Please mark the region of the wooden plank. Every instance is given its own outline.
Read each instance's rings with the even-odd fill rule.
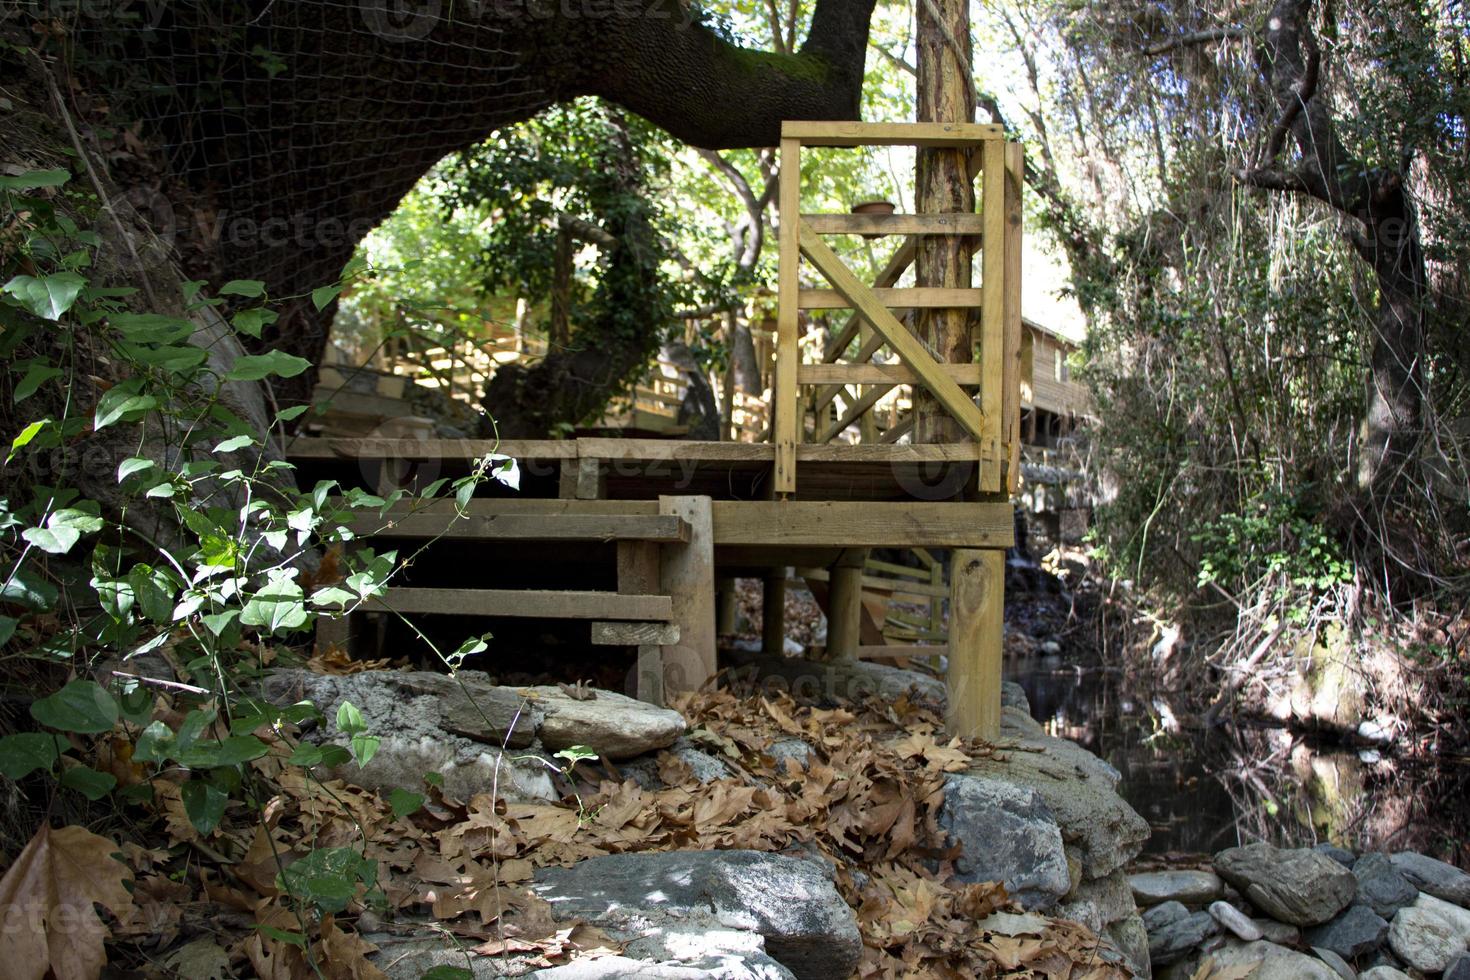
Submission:
[[[975,462],[983,457],[982,447],[972,443],[935,444],[875,444],[871,445],[831,444],[807,444],[798,447],[797,458],[799,462],[851,463],[856,464],[889,463]]]
[[[721,441],[708,441],[649,439],[585,438],[576,440],[579,455],[584,458],[614,462],[621,461],[665,462],[675,460],[692,460],[704,462],[768,462],[774,458],[775,450],[768,444]]]
[[[845,298],[859,308],[902,360],[921,375],[924,386],[945,407],[968,434],[977,439],[984,438],[986,420],[978,408],[948,376],[943,373],[920,341],[901,324],[868,287],[864,286],[817,235],[802,226],[799,230],[802,251]]]
[[[1022,315],[1022,288],[1024,151],[1020,143],[1009,143],[1006,148],[1005,210],[1006,214],[1004,280],[1004,356],[1002,417],[1005,469],[1005,489],[1012,495],[1019,490],[1021,441],[1020,434],[1020,400]]]
[[[783,137],[781,145],[778,197],[778,211],[783,218],[779,231],[778,311],[775,376],[772,407],[775,454],[772,488],[774,494],[790,494],[796,490],[796,465],[795,450],[801,424],[797,414],[797,368],[800,357],[798,338],[800,254],[797,231],[800,202],[800,141]]]
[[[982,305],[983,289],[930,287],[901,287],[881,288],[864,286],[882,307],[890,309],[933,308],[977,308]],[[809,288],[799,289],[797,294],[798,308],[804,310],[857,308],[848,296],[838,289]]]
[[[980,235],[983,231],[983,216],[972,212],[952,212],[928,214],[845,214],[841,213],[803,214],[801,219],[819,234],[907,235],[928,234],[953,234]]]
[[[599,464],[598,459],[581,455],[582,450],[579,446],[579,458],[576,463],[576,474],[574,495],[577,499],[586,500],[600,499],[606,496],[606,478]]]
[[[766,576],[763,580],[762,625],[762,651],[767,654],[784,656],[786,579],[787,569],[782,567],[774,574]]]
[[[946,654],[948,649],[947,645],[908,645],[887,644],[883,645],[863,645],[856,648],[856,658],[861,660],[882,659],[918,658],[919,659]]]
[[[670,620],[673,614],[673,605],[667,595],[622,595],[610,592],[589,591],[470,589],[401,587],[389,589],[384,599],[369,600],[363,607],[368,610],[407,613],[561,619]]]
[[[905,364],[852,363],[802,364],[798,371],[798,385],[897,384],[913,384],[922,383],[919,375]],[[938,367],[957,384],[964,386],[977,386],[981,384],[981,364],[943,364]]]
[[[659,590],[659,568],[660,556],[658,544],[646,541],[623,541],[618,543],[616,561],[617,591],[621,594],[652,594]]]
[[[868,122],[787,120],[782,123],[782,140],[799,140],[806,146],[844,147],[898,145],[962,148],[982,140],[1000,140],[1005,136],[1000,125],[967,123],[872,123]]]
[[[679,630],[677,624],[652,622],[618,622],[596,621],[591,624],[590,641],[593,645],[637,646],[648,645],[673,645],[679,643]]]
[[[715,539],[719,545],[769,545],[831,547],[974,547],[1002,548],[1014,545],[1014,521],[1009,502],[925,501],[714,501],[712,505]]]
[[[660,496],[660,512],[682,518],[692,528],[688,543],[666,545],[661,548],[660,577],[661,587],[672,599],[672,621],[680,628],[678,644],[662,645],[663,690],[668,691],[692,691],[700,689],[713,678],[718,668],[714,576],[714,542],[711,500],[706,496]]]
[[[504,516],[630,516],[635,515],[658,516],[657,502],[652,500],[587,500],[518,497],[514,498],[472,498],[463,509],[465,515],[479,517]],[[433,501],[402,502],[391,507],[383,516],[383,520],[395,520],[410,516],[453,515],[458,511],[455,501],[441,498]]]
[[[922,568],[910,566],[869,558],[865,566],[867,570],[877,573],[884,573],[912,578],[928,580],[930,576],[929,567]]]
[[[983,366],[984,378],[980,393],[980,405],[984,420],[983,432],[975,435],[985,444],[1000,447],[1005,434],[1003,409],[1005,342],[1006,266],[1005,243],[1007,218],[1005,203],[1005,143],[993,142],[982,146],[982,215],[986,221],[983,238],[981,319],[977,361]],[[979,488],[983,491],[1001,491],[1001,461],[998,457],[981,465]]]
[[[952,556],[948,664],[948,731],[950,735],[970,736],[993,740],[998,737],[1000,728],[1003,637],[1004,552],[1000,550],[957,549]]]
[[[441,510],[432,514],[419,514],[383,521],[370,516],[355,518],[350,526],[359,534],[375,536],[425,539],[441,536],[455,540],[522,541],[604,541],[639,540],[661,542],[683,542],[688,540],[690,531],[687,523],[674,516],[617,514],[603,515],[564,514],[555,516],[526,514],[470,515],[452,520]]]
[[[813,442],[817,444],[829,443],[833,438],[870,412],[874,405],[890,392],[894,386],[890,384],[870,387],[864,393],[845,409],[841,417],[832,422],[816,434]]]
[[[575,459],[577,455],[576,442],[569,440],[515,440],[449,439],[325,438],[299,437],[287,445],[287,457],[294,459],[380,459],[387,458],[476,460],[492,452],[518,459],[537,459],[552,460]]]
[[[895,286],[909,266],[913,263],[917,250],[917,239],[907,237],[874,280],[874,287],[887,288]],[[853,314],[826,346],[823,356],[825,362],[835,362],[846,349],[859,329],[862,319],[859,314]],[[856,360],[866,360],[866,357],[860,357]]]

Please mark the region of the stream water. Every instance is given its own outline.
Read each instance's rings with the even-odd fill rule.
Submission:
[[[1030,699],[1033,716],[1052,734],[1075,740],[1121,772],[1120,794],[1155,828],[1146,852],[1155,855],[1209,853],[1243,842],[1262,840],[1293,846],[1329,842],[1354,849],[1418,850],[1465,866],[1470,860],[1470,781],[1464,759],[1430,767],[1403,759],[1391,750],[1362,750],[1317,742],[1282,728],[1253,725],[1221,726],[1208,731],[1177,724],[1172,706],[1114,668],[1075,666],[1056,656],[1036,656],[1009,661],[1008,678],[1021,684]]]

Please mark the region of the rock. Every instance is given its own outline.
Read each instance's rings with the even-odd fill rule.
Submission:
[[[1131,965],[1136,976],[1147,980],[1150,974],[1149,943],[1147,933],[1140,917],[1136,913],[1104,926],[1102,934],[1115,945],[1124,958]]]
[[[1267,918],[1256,917],[1251,919],[1252,924],[1261,930],[1264,939],[1277,945],[1294,946],[1300,941],[1301,931],[1297,926]]]
[[[951,774],[946,777],[944,798],[937,821],[952,843],[962,845],[963,851],[954,861],[957,879],[964,882],[1002,881],[1010,895],[1029,909],[1049,908],[1070,891],[1070,881],[1061,832],[1047,804],[1035,790],[997,778],[968,774]]]
[[[778,767],[787,759],[795,759],[806,769],[816,752],[807,742],[800,738],[792,736],[787,736],[774,740],[766,752],[777,762]]]
[[[1329,921],[1350,903],[1356,894],[1357,880],[1349,870],[1327,856],[1309,849],[1280,849],[1264,842],[1228,849],[1215,856],[1214,866],[1219,875],[1241,892],[1252,905],[1279,920],[1302,926],[1318,925]]]
[[[1152,905],[1167,901],[1177,901],[1187,904],[1204,904],[1217,898],[1222,894],[1223,882],[1214,872],[1199,870],[1148,872],[1130,875],[1128,880],[1135,899],[1141,905]]]
[[[534,698],[541,713],[537,733],[543,745],[552,752],[579,745],[586,746],[606,759],[627,759],[670,746],[686,731],[687,725],[680,713],[612,692],[597,690],[594,697],[584,700],[571,697],[558,687],[540,686],[523,689]]]
[[[1151,934],[1161,930],[1174,923],[1187,918],[1190,914],[1188,908],[1178,901],[1168,901],[1147,909],[1142,913],[1141,920],[1147,931]]]
[[[969,774],[995,777],[1012,783],[1033,788],[1043,798],[1061,831],[1063,841],[1074,848],[1080,860],[1083,879],[1100,879],[1120,868],[1140,852],[1151,832],[1149,825],[1115,792],[1120,777],[1115,769],[1071,741],[1047,736],[1030,716],[1013,708],[1002,708],[1002,742],[1014,742],[1019,751],[1001,752],[978,760]]]
[[[1226,902],[1217,900],[1210,904],[1208,911],[1222,927],[1244,941],[1250,942],[1264,938],[1264,933],[1251,919],[1238,909]]]
[[[1413,903],[1418,896],[1418,889],[1397,870],[1388,856],[1382,853],[1367,853],[1358,859],[1351,869],[1358,880],[1357,901],[1366,905],[1384,919],[1391,919],[1399,909]]]
[[[1390,947],[1399,958],[1410,966],[1422,972],[1433,973],[1442,971],[1457,957],[1466,950],[1466,943],[1452,922],[1435,912],[1425,909],[1411,906],[1399,910],[1391,923],[1388,938]]]
[[[1218,932],[1219,925],[1208,912],[1196,912],[1172,922],[1160,929],[1149,931],[1149,958],[1154,967],[1164,966],[1179,960],[1199,947],[1204,941]]]
[[[583,918],[628,943],[697,917],[707,917],[720,926],[763,936],[765,952],[802,980],[847,977],[855,970],[863,948],[855,916],[836,891],[829,868],[815,862],[745,850],[651,852],[609,855],[581,861],[569,868],[543,868],[537,872],[532,889],[551,904],[557,919]]]
[[[1329,857],[1348,868],[1352,868],[1357,858],[1352,852],[1328,843],[1315,845],[1314,850]]]
[[[1359,973],[1359,980],[1412,980],[1408,975],[1392,967],[1379,965]]]
[[[640,787],[651,790],[664,788],[668,785],[661,776],[661,768],[669,756],[688,767],[694,778],[701,784],[728,778],[737,778],[738,774],[723,760],[699,749],[685,737],[681,737],[666,750],[624,761],[618,764],[618,769],[625,777],[633,779]]]
[[[817,662],[795,657],[779,657],[734,649],[722,658],[727,667],[725,685],[737,694],[787,692],[800,701],[815,701],[827,698],[860,701],[868,697],[878,697],[891,702],[903,696],[936,707],[942,707],[947,699],[944,680],[927,674],[864,661]]]
[[[1010,681],[1002,681],[1001,699],[1002,707],[1008,707],[1016,709],[1029,715],[1031,710],[1028,696],[1020,684]]]
[[[1394,867],[1416,888],[1433,896],[1463,907],[1470,908],[1470,874],[1444,862],[1413,852],[1400,852],[1390,856]]]
[[[594,974],[609,979],[636,976],[664,976],[647,970],[651,964],[666,969],[676,963],[681,970],[695,971],[681,976],[719,977],[734,980],[775,980],[779,978],[794,978],[794,974],[767,953],[763,937],[755,933],[707,926],[693,927],[700,916],[671,928],[657,929],[628,943],[623,950],[624,957],[633,957],[635,968]],[[551,971],[542,971],[536,977],[561,977]]]
[[[1470,955],[1461,955],[1448,966],[1443,975],[1442,980],[1470,980]]]
[[[1353,959],[1379,947],[1388,935],[1389,923],[1366,905],[1353,904],[1336,918],[1326,924],[1305,930],[1302,936],[1309,945],[1330,950],[1347,959]]]
[[[1110,924],[1137,914],[1137,909],[1125,874],[1121,869],[1103,878],[1081,881],[1051,913],[1056,917],[1082,923],[1095,933],[1100,933]]]
[[[1415,899],[1412,906],[1438,915],[1447,920],[1466,941],[1470,947],[1470,911],[1422,892]]]
[[[1255,972],[1250,974],[1251,980],[1341,980],[1336,972],[1320,960],[1264,940],[1246,943],[1233,939],[1212,954],[1216,967],[1225,967],[1255,965]]]

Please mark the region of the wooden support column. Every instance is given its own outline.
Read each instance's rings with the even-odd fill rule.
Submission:
[[[718,605],[716,623],[716,635],[729,635],[736,632],[738,613],[738,597],[736,591],[736,579],[727,576],[717,579]]]
[[[785,622],[785,606],[787,569],[783,567],[769,572],[763,582],[762,623],[762,651],[767,654],[784,655]]]
[[[951,561],[948,685],[948,728],[951,735],[970,736],[993,740],[999,735],[1000,724],[1003,639],[1004,553],[1001,549],[954,549]]]
[[[655,542],[636,540],[625,540],[617,542],[617,586],[619,594],[646,595],[658,592],[660,585],[660,546]],[[664,681],[663,648],[652,643],[640,643],[637,647],[635,686],[636,695],[640,700],[660,706],[664,704]]]
[[[862,582],[863,568],[867,553],[865,549],[848,549],[831,568],[829,585],[827,653],[830,659],[855,659],[859,647],[862,610]]]
[[[798,299],[799,283],[799,256],[798,233],[800,202],[800,142],[794,139],[782,139],[778,188],[779,240],[778,320],[777,325],[775,375],[772,402],[774,417],[771,422],[775,452],[772,492],[777,495],[792,494],[796,488],[795,446],[800,437],[802,422],[798,414],[797,369],[800,356]]]
[[[917,0],[917,97],[916,118],[918,122],[971,123],[974,117],[974,91],[971,79],[970,26],[967,0]],[[916,154],[916,213],[974,212],[976,203],[965,150],[921,147]],[[955,235],[929,235],[919,237],[915,267],[916,287],[969,288],[972,284],[970,239]],[[962,309],[916,310],[917,333],[941,363],[958,363],[971,361],[970,311]],[[938,401],[925,390],[914,389],[914,442],[954,442],[963,440],[963,434]]]
[[[554,259],[548,343],[550,352],[565,347],[568,343],[570,331],[571,288],[573,273],[573,236],[568,228],[561,226],[558,230]]]
[[[673,601],[672,622],[680,628],[680,639],[678,645],[663,648],[664,683],[668,691],[691,691],[700,689],[717,671],[717,655],[715,611],[714,546],[711,500],[708,496],[663,496],[659,498],[659,513],[682,517],[690,526],[689,542],[665,545],[661,552],[660,575],[662,589]]]

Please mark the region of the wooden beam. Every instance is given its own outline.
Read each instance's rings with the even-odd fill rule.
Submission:
[[[874,444],[870,445],[832,444],[806,444],[798,447],[797,458],[799,462],[851,463],[890,463],[974,462],[984,457],[983,448],[972,442],[948,444]]]
[[[923,382],[917,372],[903,364],[852,363],[801,364],[798,373],[798,385],[897,384],[917,384]],[[981,364],[941,364],[939,369],[960,386],[977,386],[981,384]]]
[[[665,691],[692,691],[701,689],[717,672],[717,640],[715,628],[714,547],[711,500],[706,496],[663,496],[659,498],[660,512],[682,518],[692,529],[687,543],[666,545],[661,548],[660,577],[661,587],[672,599],[672,620],[679,628],[679,642],[661,646]]]
[[[950,413],[967,433],[978,440],[984,437],[986,420],[974,403],[939,367],[919,340],[905,328],[881,302],[868,287],[864,286],[819,237],[804,227],[799,230],[802,251],[845,298],[863,313],[903,361],[923,378],[924,386]]]
[[[848,549],[830,571],[830,585],[827,609],[828,627],[827,651],[830,659],[850,659],[855,656],[859,641],[862,593],[862,568],[866,555],[866,549]]]
[[[618,594],[636,594],[657,593],[660,588],[660,548],[658,544],[646,541],[620,541],[617,546],[616,567]],[[665,698],[664,682],[663,644],[641,641],[636,650],[634,689],[639,700],[663,706]],[[595,642],[597,624],[593,624]]]
[[[1004,548],[1014,544],[1014,521],[1009,502],[919,501],[883,502],[861,501],[714,501],[712,505],[715,539],[722,545],[772,545],[830,547],[971,547]]]
[[[1003,638],[1004,572],[1004,552],[999,550],[956,549],[952,555],[948,671],[948,734],[993,740],[998,737],[1000,728]]]
[[[763,579],[762,626],[762,652],[784,657],[786,577],[786,568],[783,567]]]
[[[385,458],[474,460],[494,452],[517,459],[542,459],[547,460],[576,459],[577,453],[576,442],[571,440],[520,440],[381,438],[328,438],[298,437],[287,445],[287,457],[294,459],[381,459]]]
[[[588,591],[520,590],[400,587],[389,589],[385,598],[369,600],[363,607],[370,611],[452,615],[563,619],[671,620],[674,608],[668,595],[624,595],[608,592]]]
[[[972,212],[951,212],[928,214],[804,214],[801,219],[819,234],[907,235],[928,234],[951,234],[980,235],[983,231],[983,216]]]
[[[590,641],[593,645],[637,646],[652,645],[673,645],[679,642],[679,628],[676,624],[652,622],[616,622],[596,621],[591,624]]]
[[[576,440],[579,455],[585,459],[612,461],[638,461],[661,462],[677,460],[690,460],[714,462],[768,462],[774,458],[775,451],[770,444],[712,441],[649,439],[585,438]]]
[[[977,141],[1004,139],[1003,129],[1000,125],[967,123],[887,123],[812,121],[787,120],[782,124],[782,140],[799,140],[807,146],[850,147],[862,146],[907,145],[928,147],[966,148]]]
[[[779,495],[793,493],[796,488],[796,468],[795,449],[801,426],[797,413],[797,368],[800,359],[798,309],[800,252],[797,234],[800,208],[800,142],[795,139],[782,138],[778,192],[778,210],[781,220],[779,231],[778,314],[772,430],[774,434],[775,459],[771,492]]]
[[[917,239],[910,237],[903,242],[874,280],[874,287],[887,288],[895,286],[909,266],[913,263],[917,250]],[[840,357],[859,330],[863,318],[858,314],[854,313],[826,346],[823,353],[824,362],[834,362]],[[860,357],[856,360],[866,360],[866,357]]]
[[[1022,310],[1021,289],[1022,285],[1024,152],[1020,143],[1008,143],[1006,149],[1005,207],[1006,212],[1004,280],[1005,286],[1004,319],[1004,358],[1002,412],[1005,471],[1004,478],[1006,491],[1013,495],[1019,490],[1021,441],[1020,434],[1020,405]]]
[[[359,534],[387,537],[427,539],[441,536],[455,540],[516,541],[606,541],[639,540],[659,542],[683,542],[689,539],[690,530],[687,523],[674,516],[617,514],[603,515],[562,514],[557,516],[509,513],[481,516],[471,515],[451,520],[442,511],[432,514],[417,514],[384,521],[370,516],[355,518],[351,526]]]
[[[984,432],[976,435],[982,442],[999,447],[1005,434],[1003,407],[1006,372],[1005,364],[1006,258],[1005,144],[997,141],[983,145],[982,209],[985,225],[983,238],[981,318],[978,359],[985,372],[980,394],[981,411],[984,417]],[[1001,461],[998,457],[981,465],[979,486],[982,491],[1001,491]]]
[[[856,658],[860,660],[923,658],[946,654],[948,650],[947,645],[862,645],[856,649]]]
[[[890,309],[945,308],[980,308],[983,290],[970,288],[908,287],[881,288],[864,286],[882,307]],[[839,289],[808,288],[798,290],[798,308],[803,310],[820,309],[859,309],[852,299]]]
[[[889,384],[870,387],[855,401],[846,407],[842,416],[819,431],[812,442],[818,444],[825,444],[867,414],[894,386]]]

